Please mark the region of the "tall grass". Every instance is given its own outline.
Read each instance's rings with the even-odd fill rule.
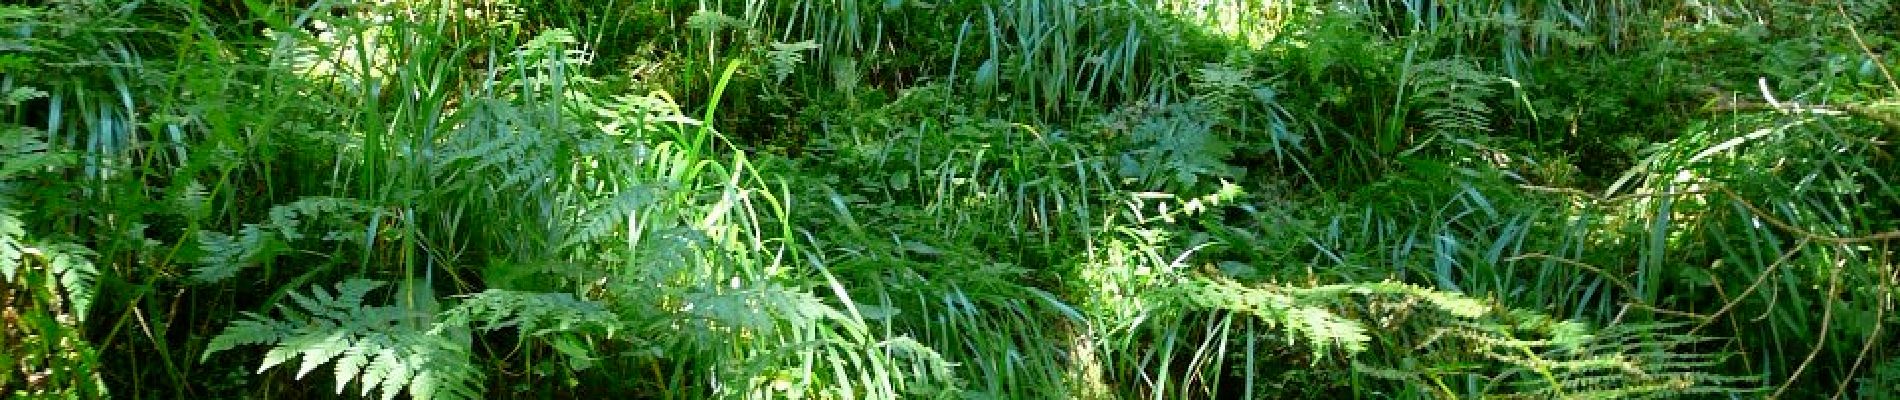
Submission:
[[[180,0],[121,3],[73,0],[1,8],[0,93],[0,340],[0,392],[45,397],[300,397],[338,394],[425,397],[844,398],[1094,398],[1860,396],[1876,398],[1895,383],[1890,333],[1894,223],[1893,101],[1878,4],[1559,2],[948,1],[522,1],[246,2],[239,7]],[[1688,98],[1704,83],[1721,98]]]

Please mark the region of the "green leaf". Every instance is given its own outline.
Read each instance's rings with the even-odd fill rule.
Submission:
[[[818,49],[822,46],[810,40],[788,43],[774,41],[770,45],[771,49],[767,51],[767,56],[775,82],[782,83],[804,60],[802,52]]]
[[[22,257],[24,256],[25,246],[22,242],[25,236],[24,225],[13,210],[0,207],[0,276],[4,276],[6,284],[12,282],[16,277],[18,270],[22,264]]]
[[[50,261],[49,263],[50,271],[57,279],[57,285],[65,294],[72,307],[72,312],[78,321],[84,322],[96,293],[95,280],[99,272],[89,258],[96,255],[90,250],[80,246],[71,244],[59,244],[49,248]]]

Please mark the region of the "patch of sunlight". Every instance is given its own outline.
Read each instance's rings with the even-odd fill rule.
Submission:
[[[493,32],[509,32],[518,27],[522,13],[513,1],[479,0],[376,0],[348,6],[342,6],[321,2],[301,11],[292,22],[299,30],[280,32],[265,27],[263,35],[277,42],[273,56],[276,61],[286,63],[301,76],[312,79],[328,79],[346,87],[373,87],[395,75],[402,63],[417,61],[401,59],[413,56],[417,49],[432,48],[443,50]],[[422,35],[418,31],[438,33],[446,36]]]
[[[1195,24],[1208,32],[1258,49],[1270,42],[1285,29],[1286,23],[1296,11],[1297,5],[1292,2],[1269,0],[1156,0],[1155,9]]]

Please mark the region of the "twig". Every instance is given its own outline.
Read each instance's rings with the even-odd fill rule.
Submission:
[[[1852,379],[1866,360],[1873,347],[1879,340],[1884,324],[1876,322],[1865,340],[1861,349],[1845,377],[1840,383],[1832,399],[1837,400],[1842,397],[1849,386]],[[1878,297],[1884,299],[1885,304],[1877,308],[1873,321],[1883,321],[1887,310],[1892,306],[1889,286],[1883,283],[1879,285],[1880,289]]]
[[[1833,116],[1848,116],[1870,120],[1881,125],[1893,133],[1900,134],[1900,117],[1880,109],[1859,104],[1821,105],[1806,105],[1795,103],[1769,104],[1771,103],[1740,100],[1727,100],[1719,98],[1711,101],[1711,105],[1704,107],[1702,111],[1712,113],[1735,112],[1756,112],[1771,111],[1792,114],[1809,114]]]
[[[1832,316],[1834,308],[1831,300],[1838,294],[1841,271],[1844,267],[1845,259],[1836,263],[1835,267],[1831,270],[1826,304],[1823,310],[1822,320],[1818,330],[1819,335],[1813,347],[1798,367],[1792,372],[1787,380],[1768,398],[1773,399],[1780,398],[1805,371],[1812,363],[1827,341]]]
[[[1892,231],[1857,237],[1843,237],[1824,235],[1796,227],[1769,214],[1730,189],[1719,185],[1715,187],[1732,198],[1758,218],[1776,227],[1807,239],[1834,244],[1851,244],[1883,241],[1900,239],[1900,230]]]
[[[1502,261],[1511,262],[1534,258],[1552,261],[1586,270],[1601,275],[1623,290],[1626,296],[1641,305],[1641,300],[1636,297],[1637,291],[1634,286],[1619,277],[1592,265],[1577,261],[1541,253],[1529,253],[1510,257]]]
[[[1896,83],[1894,75],[1888,70],[1882,57],[1877,53],[1873,52],[1860,33],[1853,19],[1845,9],[1843,0],[1836,0],[1834,3],[1836,11],[1841,15],[1851,37],[1863,53],[1870,58],[1886,80],[1889,88],[1896,96],[1900,96],[1900,83]]]
[[[1699,324],[1689,331],[1692,335],[1704,328],[1718,318],[1730,312],[1763,284],[1772,273],[1789,260],[1812,240],[1804,237],[1774,262],[1764,269],[1760,275],[1746,288],[1716,312],[1710,315],[1710,319]]]

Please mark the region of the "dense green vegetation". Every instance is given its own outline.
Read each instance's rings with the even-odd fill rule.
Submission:
[[[0,397],[46,398],[907,398],[1036,399],[1315,398],[1900,398],[1896,244],[1900,239],[1900,82],[1900,5],[1886,0],[1710,0],[1679,2],[1588,0],[830,0],[48,0],[0,7]]]

